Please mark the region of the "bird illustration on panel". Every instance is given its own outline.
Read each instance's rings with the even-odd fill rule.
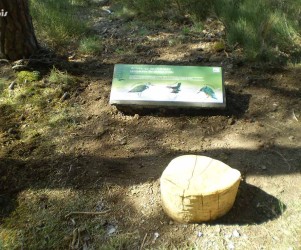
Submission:
[[[149,86],[153,85],[151,83],[147,83],[145,84],[141,84],[136,86],[129,91],[131,93],[138,93],[138,96],[141,97],[142,92],[149,88]]]
[[[180,82],[175,85],[169,86],[165,86],[170,89],[171,89],[171,93],[179,93],[180,91],[181,83]]]
[[[214,88],[212,88],[208,86],[205,86],[201,88],[198,93],[203,92],[206,94],[207,98],[210,97],[214,99],[218,99],[217,98],[213,89]]]

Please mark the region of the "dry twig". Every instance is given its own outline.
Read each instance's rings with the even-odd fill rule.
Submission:
[[[293,117],[298,123],[299,121],[295,114],[294,109],[292,113],[293,115]]]
[[[111,210],[105,210],[107,211],[95,212],[79,212],[77,211],[68,213],[65,217],[66,218],[70,217],[72,215],[102,215],[107,213]]]
[[[291,166],[285,157],[279,152],[275,150],[270,150],[270,151],[275,153],[281,157],[288,166],[288,169],[291,170]]]
[[[148,234],[146,233],[143,239],[142,243],[140,247],[140,250],[144,249],[143,248]]]

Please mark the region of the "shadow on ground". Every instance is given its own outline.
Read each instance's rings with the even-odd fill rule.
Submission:
[[[191,154],[192,152],[166,152],[159,155],[139,156],[124,158],[104,158],[91,155],[66,155],[58,157],[53,156],[52,159],[33,159],[25,161],[4,158],[0,159],[0,173],[3,177],[1,183],[0,203],[1,209],[0,213],[2,218],[8,216],[16,205],[16,198],[19,192],[26,189],[61,188],[68,188],[82,190],[96,190],[102,187],[103,184],[108,182],[127,187],[158,179],[165,168],[174,157],[184,154]],[[234,224],[259,224],[277,218],[285,209],[285,205],[279,200],[259,188],[246,183],[242,182],[240,186],[237,199],[233,208],[229,214],[217,221],[217,223]],[[253,175],[272,175],[301,173],[297,157],[291,164],[291,169],[284,167],[282,162],[275,158],[273,162],[268,162],[263,155],[259,157],[259,151],[243,150],[228,150],[229,159],[224,162],[241,171],[244,176]],[[219,156],[226,150],[213,150],[204,152],[193,152],[195,154],[200,154],[220,159]],[[288,153],[292,156],[299,157],[299,149],[278,148],[274,150]],[[233,161],[231,160],[231,155],[239,155],[243,158]],[[267,166],[267,169],[261,171],[260,164]],[[249,160],[243,164],[243,159]],[[273,153],[267,150],[266,154]]]
[[[237,224],[239,225],[256,224],[260,224],[278,218],[286,209],[286,205],[280,201],[280,200],[257,187],[249,184],[243,181],[240,184],[236,200],[233,207],[228,214],[215,221],[213,224],[226,224],[233,225]]]
[[[161,117],[169,117],[184,116],[182,115],[189,116],[232,116],[236,118],[242,117],[248,109],[251,95],[247,94],[235,93],[230,87],[226,89],[226,95],[227,105],[225,109],[195,108],[188,107],[190,108],[173,107],[167,108],[169,107],[151,107],[135,105],[129,105],[131,106],[123,105],[116,105],[117,109],[127,115],[133,115],[137,114],[142,115],[153,115]]]

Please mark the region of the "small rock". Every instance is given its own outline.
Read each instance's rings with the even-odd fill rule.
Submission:
[[[235,249],[234,243],[233,242],[229,242],[227,248],[230,250],[231,250]]]
[[[5,64],[9,64],[9,61],[6,59],[0,59],[0,64],[3,64],[1,63]]]
[[[235,229],[232,233],[233,237],[240,237],[240,233]]]
[[[140,118],[139,115],[140,114],[135,114],[134,117],[134,119],[138,120]]]
[[[228,124],[229,125],[234,125],[235,124],[235,120],[231,117],[230,119],[229,117]]]
[[[173,225],[175,223],[172,221],[173,220],[169,221],[169,225]]]
[[[278,107],[278,103],[273,103],[273,107]]]
[[[202,237],[203,235],[203,233],[199,231],[197,235],[198,237]]]
[[[16,83],[14,80],[13,82],[11,82],[9,86],[9,90],[14,90]]]
[[[225,237],[226,240],[229,240],[232,236],[232,234],[226,234]]]
[[[100,137],[99,138],[103,136],[107,131],[108,130],[103,127],[101,127],[97,129],[96,134],[95,132],[96,137]]]
[[[261,168],[262,170],[266,170],[267,168],[267,167],[263,165]]]
[[[109,224],[106,229],[107,234],[110,235],[114,234],[117,230],[117,226],[116,226]]]
[[[244,234],[243,236],[242,234],[242,239],[245,240],[249,239],[248,238],[248,236]]]
[[[224,31],[220,31],[219,33],[218,31],[216,35],[219,37],[221,37],[225,35],[225,32]]]
[[[64,101],[70,98],[70,94],[67,92],[65,92],[61,98],[62,101]]]
[[[289,140],[292,141],[296,138],[293,136],[289,136]]]
[[[127,140],[126,139],[123,139],[120,141],[120,145],[126,145],[127,144]]]
[[[96,211],[99,212],[105,210],[105,204],[101,199],[96,205]]]
[[[216,232],[219,233],[221,232],[221,229],[218,225],[216,228]]]
[[[155,243],[155,241],[159,238],[160,234],[157,232],[155,232],[154,235],[153,241],[151,242]]]
[[[87,238],[84,238],[84,241],[82,249],[85,250],[89,250],[89,248],[87,242],[88,241]]]
[[[132,191],[131,189],[131,194],[134,195],[139,193],[141,191],[134,189]]]
[[[22,121],[25,121],[26,119],[25,115],[23,113],[20,117],[21,122]]]
[[[7,132],[10,134],[17,134],[18,133],[16,129],[12,128],[9,128]]]
[[[76,224],[76,223],[74,219],[72,217],[71,222],[71,223],[74,227]]]
[[[12,69],[17,71],[28,70],[28,67],[25,65],[16,65],[12,67]]]
[[[233,69],[234,65],[233,67],[233,64],[230,64],[225,67],[228,69]]]

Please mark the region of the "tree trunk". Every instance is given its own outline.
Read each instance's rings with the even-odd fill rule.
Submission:
[[[10,60],[15,60],[20,59],[27,58],[36,51],[39,47],[37,40],[35,36],[31,18],[29,11],[29,7],[28,0],[0,0],[0,58],[4,58]]]

